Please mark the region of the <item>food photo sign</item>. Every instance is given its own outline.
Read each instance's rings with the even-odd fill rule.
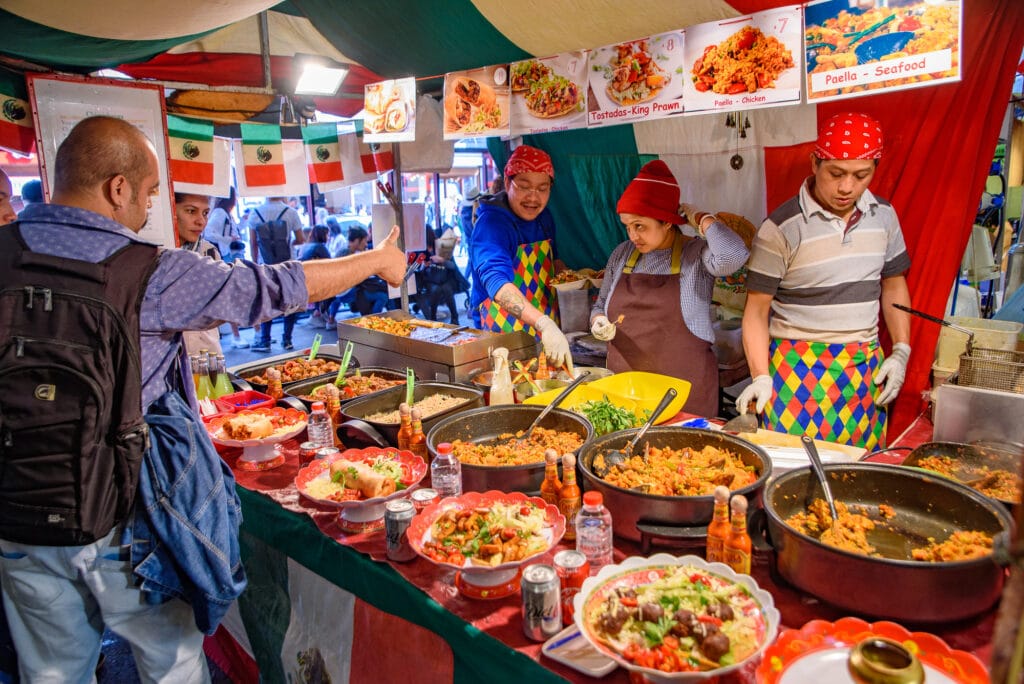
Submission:
[[[587,80],[588,50],[581,50],[541,59],[531,59],[513,63],[510,67],[510,82],[512,111],[511,129],[514,136],[552,132],[587,127]]]
[[[800,52],[803,48],[801,30],[801,6],[795,5],[726,20],[696,25],[686,29],[685,58],[685,83],[684,96],[687,114],[734,110],[800,103],[801,97]]]
[[[413,141],[415,137],[415,105],[416,87],[415,78],[411,77],[366,84],[364,88],[364,142],[400,142]]]
[[[850,6],[849,0],[825,0],[808,4],[804,11],[807,100],[811,102],[960,81],[959,57],[962,34],[962,4],[958,1],[931,0],[903,3],[896,7],[882,6],[890,3],[877,2],[879,6]]]
[[[683,33],[678,30],[645,38],[607,46],[592,50],[589,57],[588,126],[599,126],[663,118],[683,113]]]
[[[508,65],[502,64],[464,71],[446,73],[444,84],[444,140],[452,140],[479,137],[508,136],[510,132],[510,93]]]

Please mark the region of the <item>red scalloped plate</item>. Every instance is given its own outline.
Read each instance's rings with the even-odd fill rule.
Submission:
[[[478,575],[496,571],[514,569],[543,554],[560,541],[565,532],[566,520],[556,506],[547,503],[539,497],[529,497],[521,492],[508,493],[493,490],[485,492],[469,492],[457,497],[449,497],[429,506],[414,517],[409,526],[407,534],[410,544],[418,554],[432,563]],[[515,504],[528,502],[545,511],[545,521],[544,536],[548,538],[548,543],[545,548],[521,560],[504,563],[494,566],[473,565],[469,559],[462,565],[438,561],[427,556],[423,549],[424,543],[430,540],[430,531],[435,520],[444,512],[451,509],[464,510],[480,507],[488,507],[496,503]]]
[[[268,407],[270,408],[247,409],[234,413],[227,413],[214,416],[205,424],[207,430],[213,441],[224,446],[241,447],[248,447],[281,442],[297,435],[306,427],[307,416],[305,412],[292,408]],[[274,433],[266,438],[245,440],[238,440],[227,438],[223,433],[221,428],[225,421],[247,414],[258,414],[267,415],[278,426]]]
[[[826,681],[833,683],[853,682],[846,668],[847,657],[852,647],[867,637],[882,636],[896,640],[918,657],[925,670],[925,680],[930,684],[946,683],[959,684],[988,684],[989,676],[984,664],[975,656],[967,652],[950,648],[941,638],[928,633],[910,632],[899,624],[886,621],[868,623],[858,618],[846,617],[834,622],[813,619],[798,630],[785,630],[765,652],[756,672],[756,681],[760,684],[798,684],[809,681]]]
[[[295,483],[300,495],[319,504],[337,508],[356,507],[380,504],[405,495],[423,479],[427,472],[427,465],[422,457],[411,452],[390,448],[369,447],[362,449],[351,449],[323,458],[316,459],[300,469],[295,479]],[[330,464],[337,460],[360,461],[369,465],[381,454],[390,456],[402,464],[406,473],[400,480],[407,487],[384,497],[339,501],[314,497],[306,493],[305,489],[310,481],[319,477],[329,477]]]

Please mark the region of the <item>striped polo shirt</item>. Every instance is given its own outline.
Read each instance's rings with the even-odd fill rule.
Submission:
[[[877,338],[882,278],[900,275],[909,268],[910,262],[896,213],[889,203],[866,190],[855,204],[861,215],[858,221],[847,230],[847,222],[816,203],[805,181],[797,195],[776,209],[761,226],[753,241],[746,285],[748,290],[773,295],[768,333],[776,339],[793,339],[833,343],[867,342]]]

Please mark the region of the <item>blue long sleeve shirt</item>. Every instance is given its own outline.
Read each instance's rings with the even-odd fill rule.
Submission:
[[[493,298],[502,286],[513,281],[515,268],[514,259],[518,245],[550,239],[554,245],[555,230],[554,219],[549,209],[545,208],[537,218],[531,221],[524,220],[513,213],[508,204],[507,194],[503,192],[494,196],[481,198],[471,244],[471,260],[473,268],[472,309],[476,320],[479,304],[488,298]]]

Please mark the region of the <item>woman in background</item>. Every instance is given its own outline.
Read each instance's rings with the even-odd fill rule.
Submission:
[[[591,313],[591,332],[595,337],[608,342],[607,367],[615,372],[646,371],[677,377],[692,383],[684,411],[712,418],[718,414],[719,389],[717,360],[713,350],[714,336],[711,317],[711,296],[715,277],[730,275],[744,264],[749,254],[742,238],[715,217],[685,204],[680,207],[680,188],[664,161],[656,160],[645,165],[620,197],[616,209],[629,237],[613,251],[607,263],[600,293]],[[697,230],[699,237],[686,237],[678,227],[688,222]]]

